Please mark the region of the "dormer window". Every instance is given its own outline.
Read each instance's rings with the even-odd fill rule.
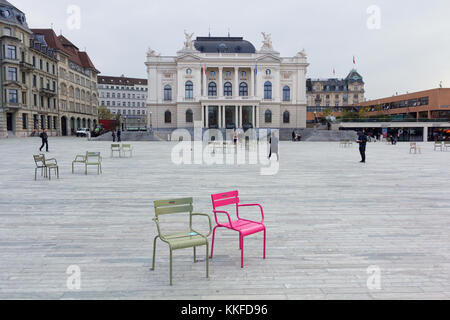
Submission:
[[[271,70],[269,69],[266,70],[266,75],[271,75]]]
[[[192,73],[192,71],[189,67],[187,70],[186,68],[186,73],[187,75],[191,75]]]

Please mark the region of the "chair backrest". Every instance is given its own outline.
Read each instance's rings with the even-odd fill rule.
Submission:
[[[131,149],[131,144],[122,144],[122,149]]]
[[[37,167],[45,166],[45,155],[33,155],[34,160]]]
[[[120,144],[111,144],[111,149],[113,149],[120,148]]]
[[[234,204],[238,205],[239,203],[239,192],[237,191],[233,191],[229,192],[211,195],[214,210],[221,207]]]
[[[411,142],[410,145],[412,147],[416,147],[417,146],[416,142]]]
[[[99,162],[100,162],[100,152],[86,152],[86,162],[89,162],[90,160],[90,159],[94,158],[94,161]]]
[[[178,213],[188,213],[192,214],[193,210],[193,198],[179,198],[181,199],[159,200],[154,200],[155,216],[157,217],[161,215],[171,214]]]

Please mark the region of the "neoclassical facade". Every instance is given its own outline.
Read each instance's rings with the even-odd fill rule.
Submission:
[[[193,34],[185,33],[186,39],[183,49],[178,52],[176,56],[163,56],[150,49],[147,54],[148,92],[147,104],[149,125],[154,129],[193,128],[195,121],[200,121],[204,128],[224,129],[243,128],[306,128],[306,75],[308,64],[304,50],[292,57],[283,57],[273,48],[270,34],[263,33],[263,46],[259,51],[249,42],[240,37],[198,37],[193,41]]]

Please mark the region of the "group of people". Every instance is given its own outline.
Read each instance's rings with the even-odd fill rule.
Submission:
[[[301,135],[297,134],[294,130],[292,133],[292,141],[294,142],[301,141],[301,137],[302,139]]]
[[[121,142],[121,131],[118,127],[117,131],[117,135],[115,131],[116,130],[112,130],[112,134],[113,142],[116,142],[116,136],[117,138],[117,142]]]

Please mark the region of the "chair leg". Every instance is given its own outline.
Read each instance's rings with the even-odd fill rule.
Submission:
[[[194,245],[193,249],[194,255],[194,263],[196,263],[197,262],[196,257],[196,248]]]
[[[170,249],[170,285],[172,286],[173,283],[172,278],[172,272],[173,258],[172,249]]]
[[[212,260],[213,256],[214,247],[215,239],[215,235],[217,227],[217,225],[213,230],[212,244],[211,247],[211,255],[210,257]]]
[[[209,278],[209,256],[208,258],[209,250],[209,244],[210,243],[206,242],[206,260],[205,258],[206,262],[206,277]]]
[[[263,258],[266,259],[266,229],[264,229],[264,245],[263,254]]]
[[[37,168],[35,168],[35,182],[37,179]]]
[[[157,238],[158,240],[159,236],[156,236],[154,240],[153,251],[152,269],[151,267],[152,272],[154,269],[155,271],[155,262],[156,248]]]
[[[240,236],[241,250],[241,268],[244,268],[244,237],[242,236]]]

